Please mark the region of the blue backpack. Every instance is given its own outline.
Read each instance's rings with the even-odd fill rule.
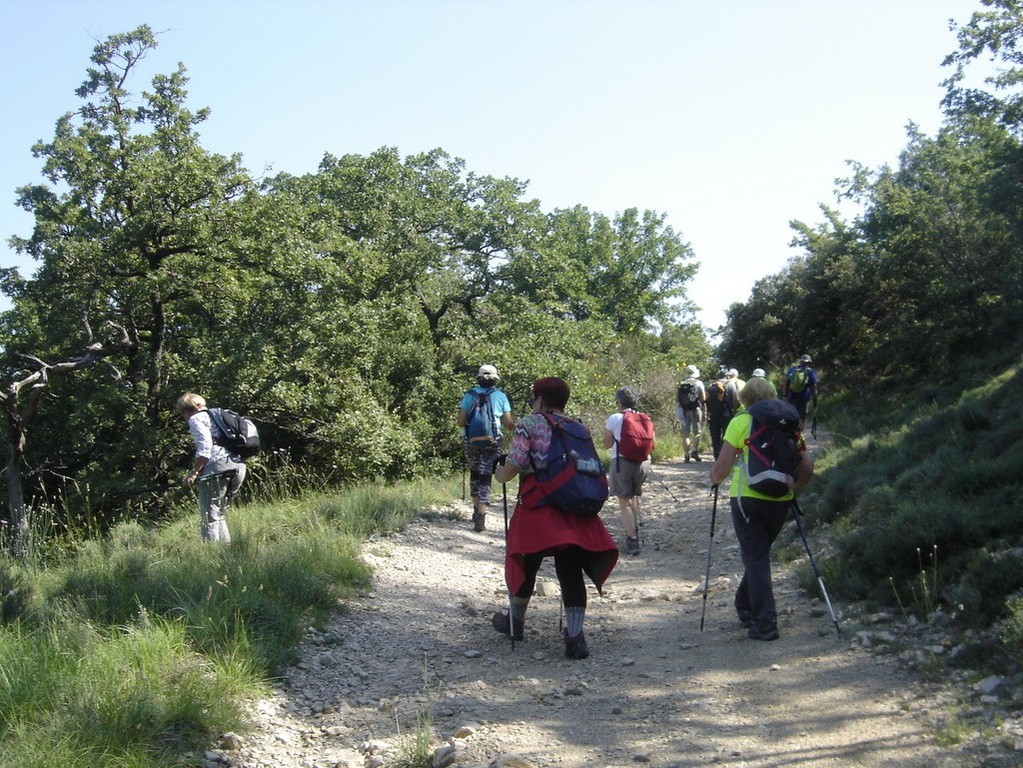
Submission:
[[[595,516],[600,512],[610,492],[607,477],[588,430],[585,425],[578,421],[545,413],[545,417],[551,427],[552,435],[546,458],[546,466],[539,470],[533,463],[533,477],[535,481],[523,490],[521,500],[523,506],[531,508],[553,506],[573,514],[585,517]]]
[[[472,392],[476,400],[468,411],[465,432],[465,437],[469,440],[484,438],[497,439],[498,433],[496,428],[493,407],[490,396],[495,390],[490,388],[484,392]]]

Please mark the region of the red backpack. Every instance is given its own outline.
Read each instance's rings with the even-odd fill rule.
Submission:
[[[649,458],[654,442],[654,427],[651,419],[648,414],[629,409],[623,412],[621,431],[621,437],[618,443],[618,455],[627,459],[638,462],[644,462]]]

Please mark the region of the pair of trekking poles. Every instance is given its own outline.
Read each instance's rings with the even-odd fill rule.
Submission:
[[[839,622],[825,586],[822,575],[811,550],[801,522],[802,512],[795,498],[793,498],[792,503],[793,516],[799,533],[810,562],[822,595],[826,603],[837,633],[841,637]],[[715,530],[717,504],[719,487],[716,483],[712,488],[713,494],[713,500],[709,542],[708,546],[705,584],[703,595],[700,625],[700,632],[704,629],[712,556],[712,548]]]

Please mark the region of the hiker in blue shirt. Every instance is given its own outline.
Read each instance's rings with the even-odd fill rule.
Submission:
[[[516,427],[511,412],[511,405],[505,393],[497,388],[499,377],[497,369],[493,365],[485,364],[479,368],[477,375],[477,386],[467,391],[463,396],[458,408],[457,423],[463,430],[463,447],[470,474],[470,490],[474,506],[472,517],[474,530],[478,532],[485,530],[485,517],[488,509],[494,464],[502,452],[503,429],[512,430]]]
[[[796,407],[800,417],[800,429],[803,428],[809,404],[812,400],[814,412],[817,407],[819,378],[817,373],[810,367],[811,357],[807,354],[803,354],[799,359],[798,363],[789,368],[782,383],[782,390],[781,397]]]

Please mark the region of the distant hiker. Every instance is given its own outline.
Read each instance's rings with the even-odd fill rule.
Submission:
[[[802,429],[807,414],[808,404],[812,401],[814,411],[817,407],[819,378],[817,373],[810,367],[811,359],[810,355],[803,354],[797,363],[789,368],[782,384],[782,398],[793,404],[799,413],[800,419],[800,428]]]
[[[766,371],[761,368],[757,368],[752,371],[751,378],[761,378],[767,380],[771,385],[773,390],[777,393],[773,383],[767,378]]]
[[[458,408],[457,422],[463,429],[463,449],[470,472],[470,493],[473,500],[472,520],[475,532],[485,531],[485,521],[491,492],[493,467],[502,450],[503,440],[502,428],[512,430],[515,426],[512,416],[510,403],[505,393],[497,388],[499,377],[496,366],[485,364],[478,369],[476,380],[478,384],[464,394]]]
[[[793,409],[777,400],[772,387],[765,379],[753,378],[746,385],[741,394],[742,403],[746,408],[733,417],[726,431],[721,452],[710,472],[711,484],[718,485],[730,475],[730,502],[733,526],[740,544],[744,573],[737,590],[734,603],[740,622],[747,628],[750,639],[771,641],[778,638],[777,615],[771,577],[770,550],[787,517],[795,492],[803,488],[813,474],[813,463],[804,450],[793,473],[794,481],[793,489],[774,496],[750,488],[746,467],[751,449],[747,443],[750,439],[754,419],[749,409],[761,401],[773,401],[782,407],[771,411],[784,410],[791,414],[790,421],[798,417]]]
[[[686,377],[677,388],[677,398],[676,416],[680,425],[684,457],[686,464],[691,460],[700,461],[699,450],[702,423],[707,420],[707,392],[703,383],[699,378],[700,372],[696,366],[690,364],[686,369]]]
[[[742,407],[740,399],[740,394],[746,383],[739,378],[737,369],[731,368],[725,373],[726,383],[725,388],[726,398],[732,415],[738,412]]]
[[[718,378],[707,387],[706,408],[708,428],[711,437],[712,451],[714,458],[718,457],[721,449],[723,434],[729,420],[734,412],[730,403],[726,396],[727,382],[726,371],[722,371]]]
[[[555,420],[571,420],[562,412],[569,398],[569,387],[563,379],[552,377],[535,380],[532,390],[532,412],[519,421],[504,463],[498,465],[494,475],[498,482],[505,483],[521,473],[519,498],[506,535],[505,578],[509,593],[510,613],[496,612],[491,621],[497,631],[518,640],[523,639],[526,609],[534,590],[537,573],[544,558],[553,555],[565,612],[566,626],[564,633],[566,657],[581,660],[589,655],[583,630],[587,596],[584,574],[590,578],[599,592],[618,560],[618,550],[599,515],[582,516],[569,513],[553,506],[532,507],[522,501],[538,488],[536,473],[544,469],[553,437],[549,417]]]
[[[200,533],[202,540],[227,542],[231,540],[226,518],[231,501],[244,481],[247,470],[243,460],[218,443],[217,430],[206,407],[206,400],[198,394],[184,393],[176,402],[175,411],[186,421],[195,445],[195,451],[192,469],[182,481],[187,487],[197,483],[200,520]]]
[[[640,545],[638,528],[639,512],[639,498],[651,467],[650,455],[655,446],[655,431],[652,421],[647,414],[636,411],[638,397],[633,387],[622,387],[614,395],[620,411],[610,415],[604,424],[603,446],[610,449],[610,492],[617,497],[621,522],[626,536],[625,550],[627,554],[640,554]]]

